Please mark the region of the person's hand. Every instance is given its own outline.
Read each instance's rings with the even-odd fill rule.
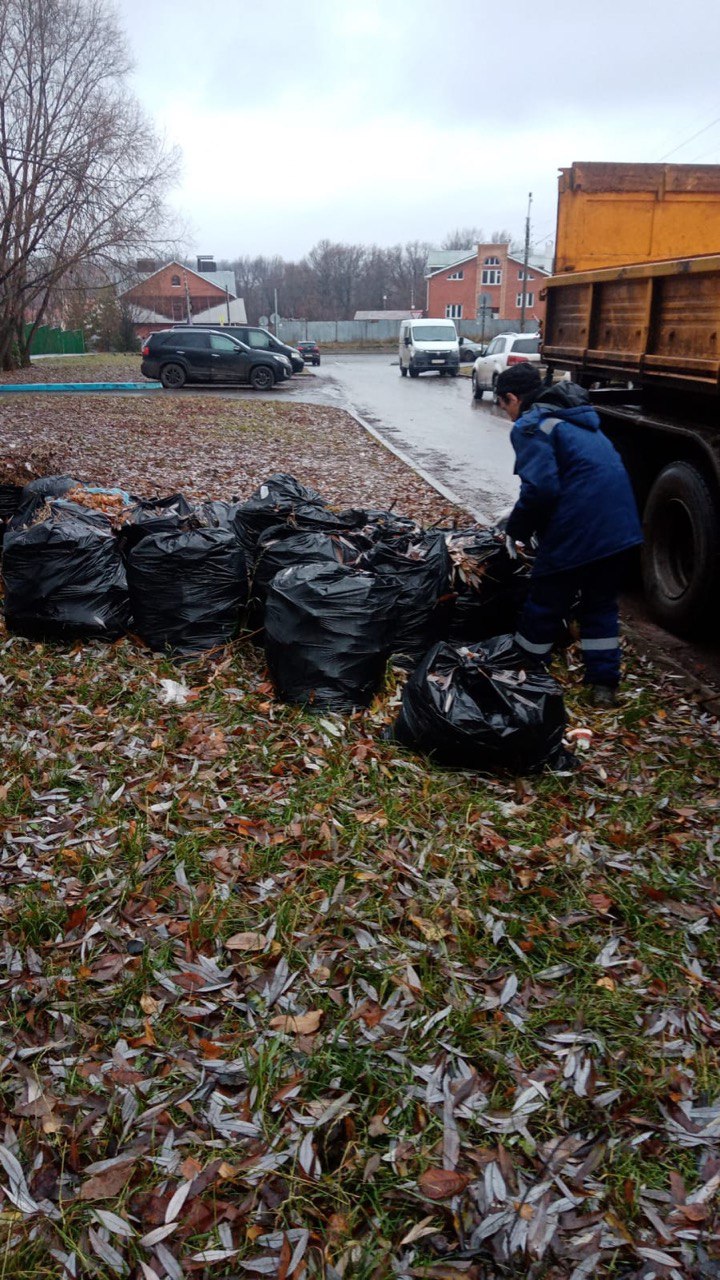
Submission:
[[[509,558],[512,560],[518,560],[518,549],[515,540],[506,535],[504,545]]]

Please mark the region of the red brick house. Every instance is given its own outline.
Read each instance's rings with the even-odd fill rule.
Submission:
[[[527,275],[527,282],[523,282],[524,270],[523,258],[511,253],[509,244],[478,244],[473,251],[428,273],[426,316],[433,318],[449,318],[472,321],[486,319],[500,319],[514,329],[519,325],[522,309],[522,292],[526,290],[525,313],[526,330],[544,320],[545,305],[538,296],[549,271],[530,260]]]
[[[140,281],[119,294],[119,300],[129,306],[137,335],[141,339],[173,322],[247,323],[244,300],[237,298],[234,272],[215,270],[212,260],[199,259],[209,270],[196,270],[174,261],[152,271]]]

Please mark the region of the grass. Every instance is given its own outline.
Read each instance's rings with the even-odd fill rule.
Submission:
[[[625,696],[616,712],[587,708],[574,659],[558,666],[572,723],[589,725],[595,737],[577,773],[518,779],[442,770],[382,739],[396,711],[402,677],[393,671],[371,710],[351,717],[315,716],[273,700],[260,650],[242,639],[227,654],[181,667],[192,697],[185,707],[161,705],[158,681],[179,669],[127,639],[109,647],[35,644],[0,633],[3,688],[0,901],[5,943],[0,1030],[5,1160],[17,1159],[36,1210],[0,1191],[0,1277],[79,1274],[153,1277],[180,1263],[187,1274],[229,1280],[261,1261],[284,1275],[297,1248],[296,1275],[366,1277],[461,1274],[566,1277],[594,1251],[597,1276],[624,1275],[644,1257],[637,1249],[660,1249],[690,1275],[703,1249],[714,1259],[716,1138],[705,1129],[720,1096],[717,821],[718,726],[687,702],[677,681],[629,653]],[[431,1179],[454,1174],[456,1191],[437,1198]],[[128,1159],[123,1182],[100,1162]],[[168,1216],[179,1224],[163,1241],[152,1236]],[[284,449],[297,448],[297,427],[289,424]],[[191,1189],[179,1210],[170,1201],[186,1183]],[[7,1162],[0,1183],[12,1190]]]

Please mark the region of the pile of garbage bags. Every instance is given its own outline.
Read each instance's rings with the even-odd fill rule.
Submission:
[[[552,762],[563,734],[564,715],[561,691],[545,673],[524,671],[510,639],[527,588],[530,561],[509,559],[502,536],[484,527],[425,529],[400,513],[372,508],[337,510],[291,475],[271,475],[247,500],[190,502],[181,494],[149,499],[81,483],[68,476],[51,476],[26,485],[4,522],[2,569],[6,625],[13,632],[43,640],[113,639],[130,632],[153,649],[189,658],[227,644],[242,630],[263,641],[270,675],[279,699],[318,710],[346,711],[368,706],[380,688],[389,658],[411,672],[394,732],[397,740],[452,766],[529,771]]]

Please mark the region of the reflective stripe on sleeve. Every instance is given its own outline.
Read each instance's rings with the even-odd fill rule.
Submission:
[[[533,654],[542,655],[550,652],[552,648],[552,642],[546,643],[533,643],[524,638],[520,633],[516,633],[514,637],[514,642],[519,646],[523,648],[528,652]]]
[[[619,647],[619,638],[615,636],[603,638],[595,638],[589,639],[585,638],[581,638],[581,648],[585,651],[594,651],[611,650]]]

